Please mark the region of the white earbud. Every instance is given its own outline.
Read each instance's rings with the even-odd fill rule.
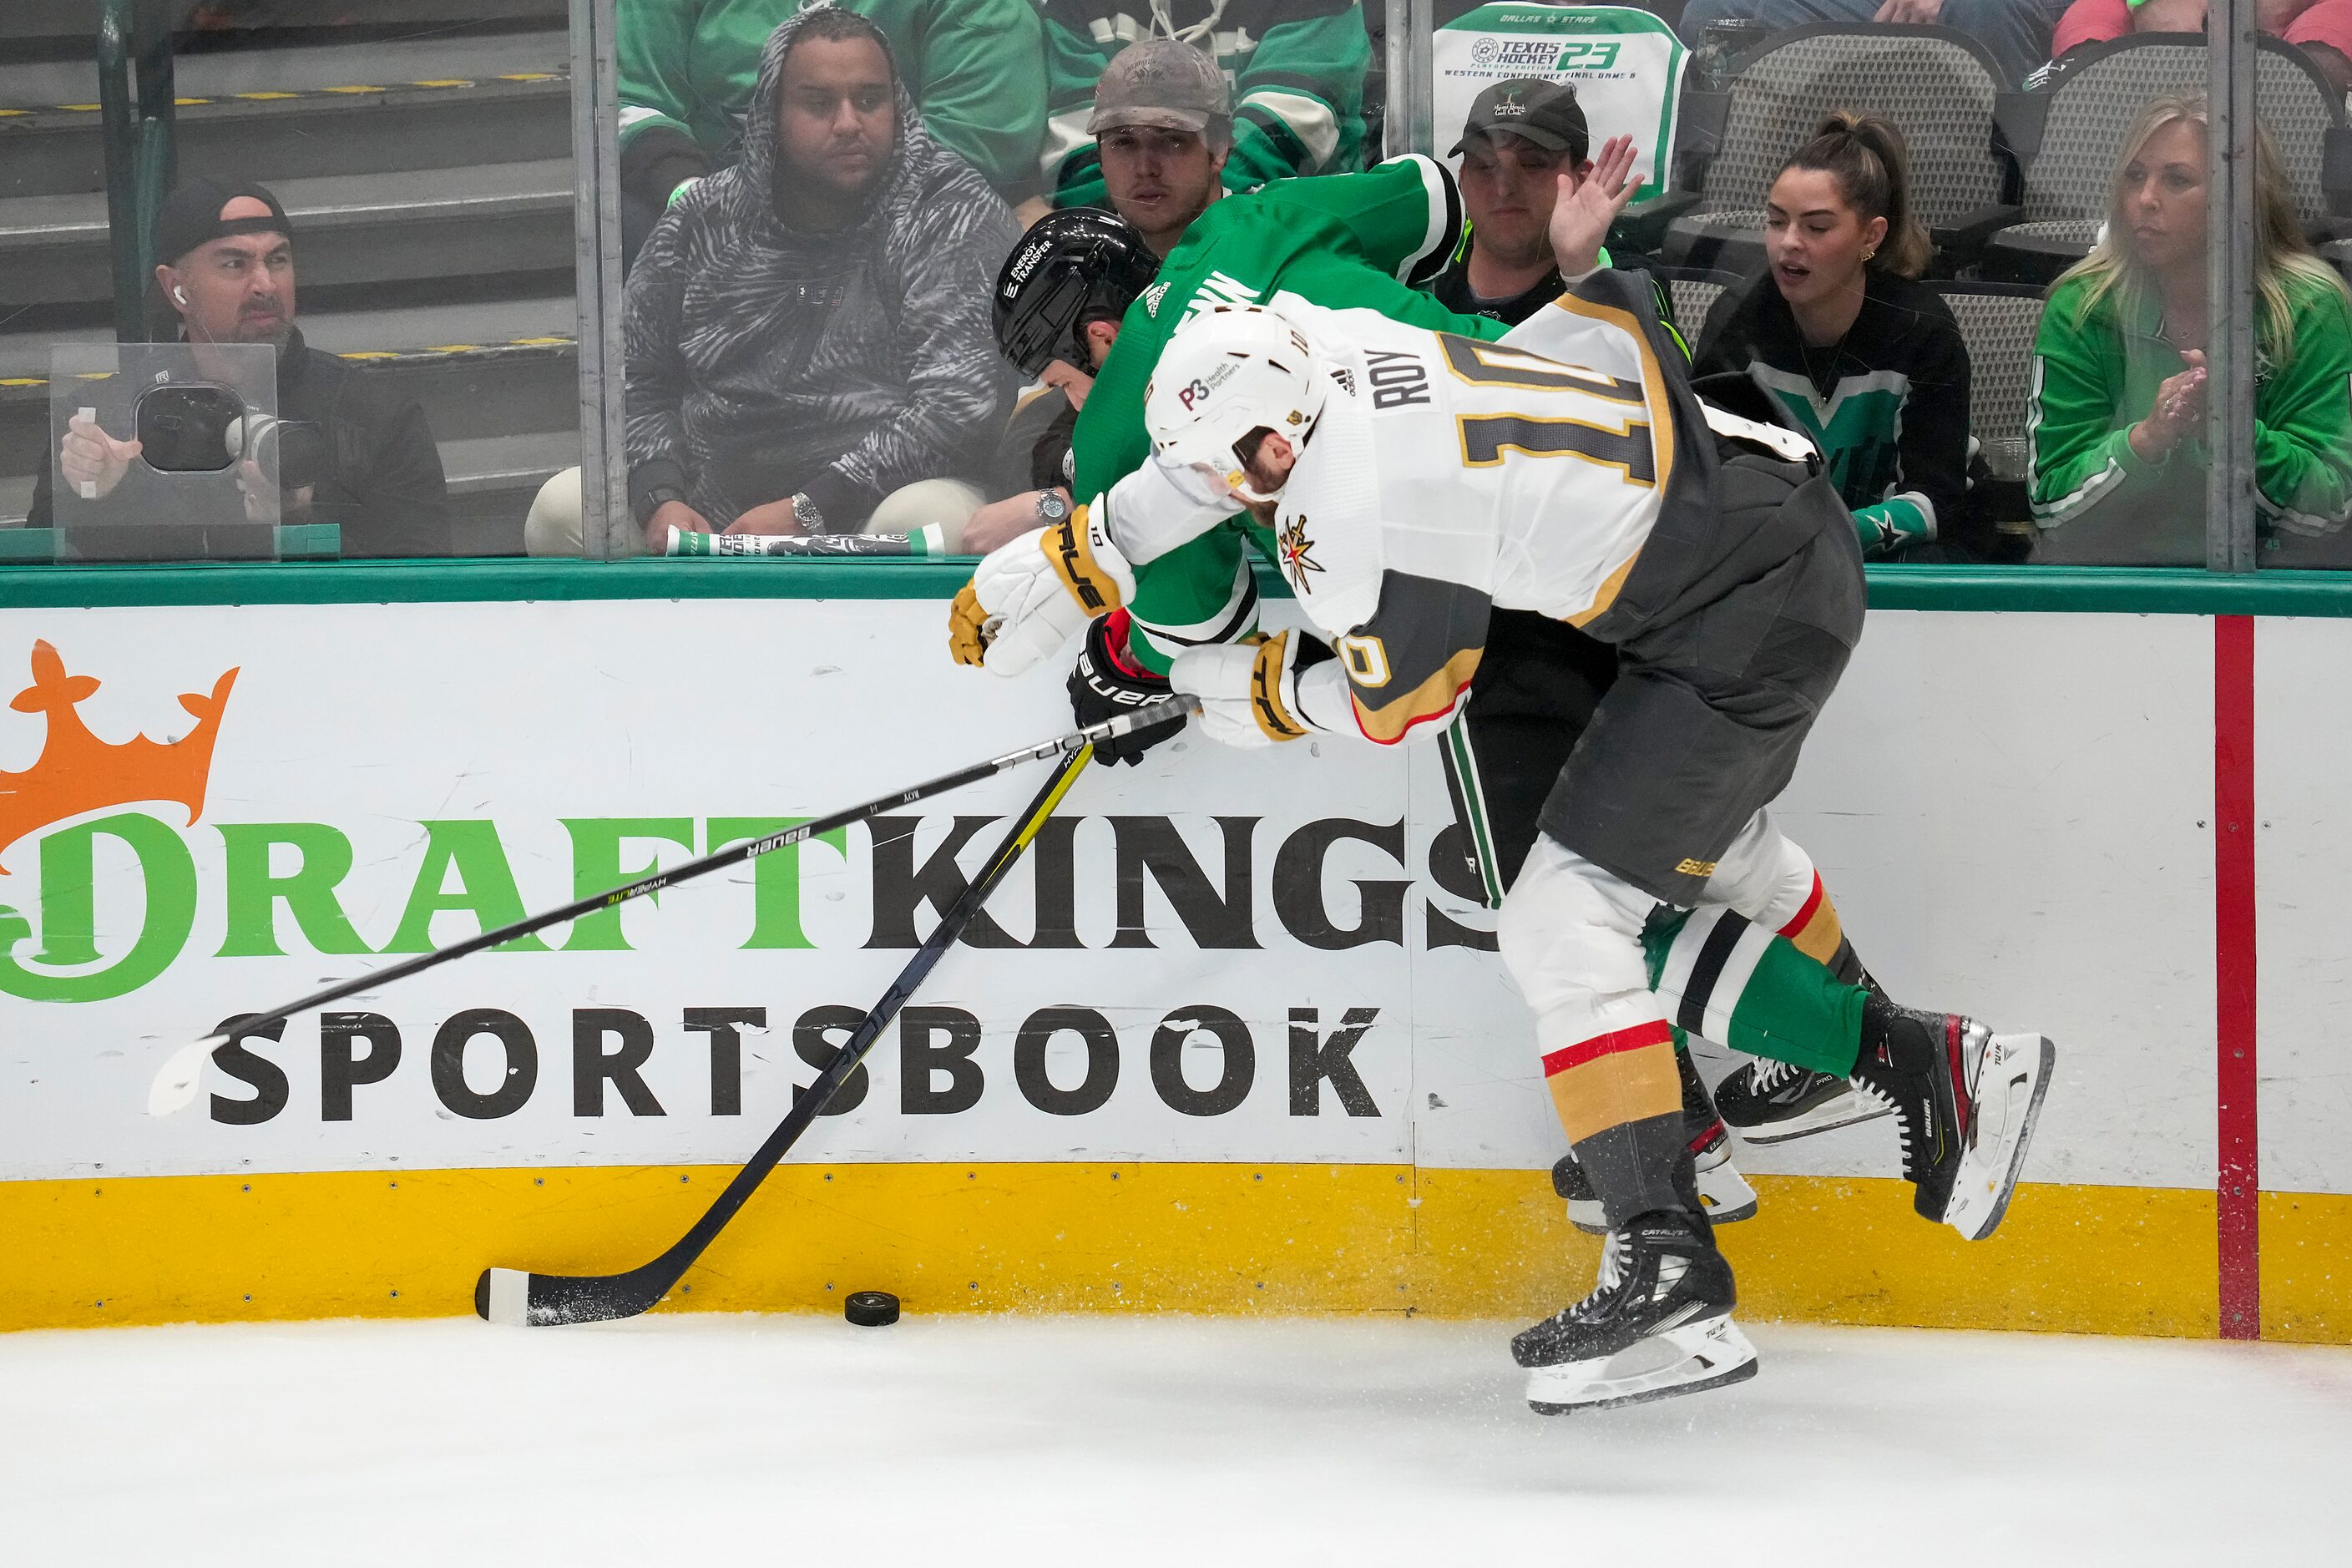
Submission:
[[[184,289],[175,286],[173,291],[174,300],[184,306],[187,303]]]

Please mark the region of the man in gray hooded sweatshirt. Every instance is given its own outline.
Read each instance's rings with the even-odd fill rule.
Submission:
[[[626,433],[631,509],[657,552],[668,531],[814,534],[946,522],[952,536],[967,514],[997,480],[999,437],[1015,379],[995,350],[989,314],[993,275],[1019,233],[1010,211],[980,175],[925,132],[878,28],[840,7],[819,4],[783,22],[770,37],[747,118],[741,162],[689,189],[655,227],[629,279],[625,294]]]

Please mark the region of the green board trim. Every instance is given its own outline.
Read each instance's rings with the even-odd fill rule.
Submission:
[[[949,599],[971,575],[971,560],[647,559],[606,563],[561,559],[47,566],[0,568],[0,607],[26,608],[685,599]],[[2038,566],[1869,566],[1870,605],[1880,610],[2315,616],[2352,616],[2352,573],[2283,571],[2232,576],[2190,569]],[[1269,599],[1291,596],[1277,571],[1260,565],[1259,589]]]

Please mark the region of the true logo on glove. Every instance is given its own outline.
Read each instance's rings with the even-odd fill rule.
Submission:
[[[1066,520],[1052,532],[1052,553],[1061,568],[1061,574],[1071,593],[1090,614],[1100,614],[1118,606],[1099,590],[1096,568],[1089,552],[1078,539],[1078,528],[1086,514],[1083,508]]]

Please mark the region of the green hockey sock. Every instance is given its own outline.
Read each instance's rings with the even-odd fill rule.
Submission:
[[[1850,1076],[1859,1053],[1866,993],[1779,936],[1721,907],[1687,911],[1661,907],[1642,934],[1653,988],[1666,1003],[1670,1019],[1677,1027],[1732,1049],[1841,1077]]]

